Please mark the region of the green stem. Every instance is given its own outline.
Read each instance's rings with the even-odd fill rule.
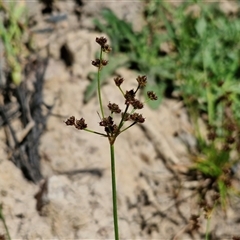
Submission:
[[[125,95],[121,87],[118,87],[121,92],[123,96]]]
[[[108,135],[94,131],[86,128],[83,130],[85,131],[99,135],[103,136],[104,137],[108,137]]]
[[[138,122],[135,122],[133,123],[121,131],[119,132],[122,133],[137,123]]]
[[[118,228],[118,222],[117,205],[117,198],[116,183],[115,166],[115,159],[114,148],[114,144],[110,144],[111,161],[111,165],[112,183],[112,192],[113,210],[113,216],[114,224],[115,240],[117,240],[119,239]]]
[[[99,57],[100,61],[100,65],[98,69],[98,74],[97,78],[98,76],[97,82],[98,80],[98,95],[100,107],[100,111],[101,111],[102,118],[104,118],[104,114],[102,102],[101,91],[100,76],[101,67],[103,66],[101,66],[103,51],[101,47],[100,55],[100,59]]]
[[[209,236],[210,222],[211,218],[207,218],[207,225],[206,229],[205,240],[209,240]]]
[[[10,234],[6,223],[5,220],[4,216],[2,212],[2,205],[0,205],[0,218],[2,221],[6,232],[9,240],[11,240]]]
[[[117,132],[120,132],[120,130],[124,123],[125,116],[128,110],[129,106],[129,104],[127,104],[127,105],[124,112],[120,122],[118,128]]]
[[[209,82],[208,80],[206,67],[205,58],[204,50],[202,50],[203,64],[204,76],[205,80],[205,84],[207,84],[206,88],[207,100],[207,104],[208,120],[210,125],[214,124],[213,123],[214,117],[214,100],[211,90],[210,80]]]
[[[208,111],[208,117],[210,125],[214,124],[213,123],[214,117],[214,106],[213,97],[211,91],[210,86],[207,86],[207,97],[208,107],[207,105]]]

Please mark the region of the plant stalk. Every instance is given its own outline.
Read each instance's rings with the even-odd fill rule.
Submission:
[[[98,86],[98,97],[100,106],[101,116],[103,118],[104,118],[104,114],[102,102],[101,91],[100,76],[101,66],[103,51],[101,47],[100,58],[100,65],[98,69],[98,74],[97,76],[98,80],[97,78]]]
[[[209,240],[209,236],[210,222],[210,218],[207,218],[207,225],[206,229],[205,240]]]
[[[0,203],[0,219],[2,220],[5,230],[7,234],[8,240],[11,240],[10,234],[5,220],[2,210],[2,206]]]
[[[110,144],[111,162],[111,166],[112,184],[112,192],[113,210],[113,214],[114,226],[115,240],[119,240],[118,227],[118,221],[117,204],[117,199],[116,182],[115,165],[115,157],[114,148],[114,144]]]

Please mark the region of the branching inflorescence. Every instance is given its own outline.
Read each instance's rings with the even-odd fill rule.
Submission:
[[[111,52],[111,47],[107,43],[107,39],[104,37],[96,38],[96,41],[100,45],[101,49],[99,59],[92,60],[92,65],[98,68],[98,75],[97,81],[98,93],[98,97],[100,108],[100,116],[101,120],[99,123],[100,126],[104,127],[104,133],[102,133],[88,129],[84,118],[76,119],[74,115],[65,121],[66,125],[73,126],[79,130],[83,130],[103,136],[108,138],[110,146],[111,165],[112,181],[112,188],[113,210],[114,229],[115,235],[115,240],[119,240],[118,229],[117,204],[116,177],[115,176],[115,166],[114,145],[116,138],[122,133],[139,122],[141,124],[145,122],[145,118],[141,114],[135,111],[142,109],[145,105],[135,97],[138,91],[146,86],[147,82],[147,76],[138,76],[136,80],[138,84],[136,90],[132,89],[128,91],[124,92],[121,86],[124,81],[123,77],[119,77],[114,78],[115,85],[117,86],[121,93],[122,93],[125,105],[125,109],[121,110],[118,105],[119,104],[109,102],[107,106],[109,110],[109,114],[105,115],[103,108],[102,101],[100,83],[100,77],[101,69],[107,65],[108,61],[103,59],[103,53],[107,53]],[[157,100],[157,97],[155,93],[151,91],[147,92],[149,100]],[[115,124],[114,118],[116,114],[120,115],[120,120],[119,124]],[[125,122],[131,122],[126,126]]]
[[[144,104],[139,100],[135,97],[140,88],[141,89],[145,87],[147,83],[147,76],[138,76],[136,80],[137,80],[138,85],[135,91],[134,89],[124,92],[121,87],[121,86],[124,81],[123,77],[118,77],[114,78],[114,82],[121,92],[124,98],[125,104],[125,108],[123,112],[119,107],[118,104],[109,102],[108,107],[110,113],[106,118],[103,110],[102,103],[102,99],[99,98],[101,113],[101,120],[99,124],[100,126],[104,127],[105,133],[101,133],[93,131],[87,128],[87,124],[85,123],[85,119],[82,118],[78,120],[73,116],[68,119],[65,123],[70,126],[75,126],[79,130],[84,130],[107,137],[111,145],[114,143],[118,135],[123,132],[137,123],[144,123],[145,119],[142,115],[134,111],[144,108]],[[111,50],[110,46],[107,44],[107,40],[104,36],[99,38],[96,38],[96,42],[101,46],[100,58],[92,61],[92,65],[98,68],[99,73],[102,68],[108,64],[108,61],[103,59],[102,56],[103,52],[106,53],[110,52]],[[115,114],[121,114],[121,119],[118,125],[114,122],[113,115]],[[147,93],[150,100],[157,100],[157,97],[154,92],[150,91]],[[130,125],[124,128],[124,124],[128,121],[133,121]],[[101,93],[99,89],[98,94],[101,98]],[[133,108],[129,111],[130,106]]]

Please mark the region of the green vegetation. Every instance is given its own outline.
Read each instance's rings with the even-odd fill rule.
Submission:
[[[2,221],[4,228],[5,229],[8,240],[11,240],[10,234],[8,228],[8,226],[7,226],[3,212],[2,202],[0,205],[0,221]],[[1,234],[0,235],[1,239],[5,239],[5,236]]]
[[[19,85],[21,82],[22,78],[21,74],[23,69],[22,65],[23,63],[23,59],[28,53],[27,49],[25,45],[26,40],[28,37],[26,11],[25,5],[22,3],[17,3],[13,1],[10,1],[9,4],[4,4],[2,0],[0,0],[0,12],[3,12],[4,21],[0,20],[0,38],[3,43],[8,67],[8,71],[14,84]]]

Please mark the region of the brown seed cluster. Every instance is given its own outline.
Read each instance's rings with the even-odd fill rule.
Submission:
[[[105,127],[105,131],[106,133],[111,135],[112,137],[117,131],[117,125],[115,124],[114,123],[113,119],[110,115],[109,117],[103,118],[101,122],[100,121],[99,125]]]
[[[136,99],[135,100],[131,102],[131,106],[132,105],[134,109],[142,109],[143,107],[143,103]]]
[[[112,114],[113,113],[121,113],[121,110],[117,104],[113,103],[114,104],[110,103],[109,102],[108,107]]]
[[[157,100],[158,98],[154,92],[152,91],[148,91],[147,94],[150,100]]]
[[[104,52],[108,53],[111,52],[112,49],[111,48],[107,43],[107,39],[104,37],[98,37],[97,36],[96,41],[101,47],[103,51]]]
[[[138,83],[140,88],[142,88],[146,86],[147,82],[147,77],[145,76],[138,76],[136,80],[137,80]]]
[[[114,79],[116,86],[120,87],[124,80],[122,77],[119,76],[115,78]]]
[[[115,139],[121,132],[126,130],[137,123],[145,123],[145,118],[140,114],[134,111],[138,109],[143,109],[144,105],[141,101],[136,98],[136,95],[139,89],[141,89],[145,87],[147,83],[147,78],[144,74],[143,76],[137,76],[136,80],[138,84],[136,90],[133,89],[125,91],[125,95],[121,87],[124,80],[120,75],[114,78],[115,85],[117,86],[123,95],[125,103],[125,109],[123,110],[120,109],[118,104],[109,102],[108,104],[108,108],[110,112],[109,116],[103,116],[105,115],[102,110],[101,116],[101,120],[99,123],[100,126],[104,127],[105,134],[100,133],[92,131],[88,129],[86,130],[88,131],[102,135],[108,137],[111,143],[115,141]],[[92,65],[98,68],[99,71],[108,64],[108,61],[103,59],[102,54],[103,52],[107,53],[111,51],[111,47],[107,43],[107,39],[104,37],[97,37],[96,42],[100,45],[101,49],[101,53],[99,58],[92,60]],[[74,116],[73,116],[68,119],[65,123],[70,126],[75,126],[77,129],[82,130],[87,128],[87,124],[83,118],[76,120]],[[115,124],[113,117],[114,117],[114,114],[121,114],[121,119],[119,125]],[[156,94],[152,92],[147,92],[148,96],[150,100],[157,100]],[[122,130],[124,123],[130,120],[134,122],[127,126]]]
[[[94,59],[96,60],[92,60],[92,65],[96,67],[101,69],[102,67],[107,65],[108,63],[108,61],[106,60]]]
[[[143,114],[134,113],[130,115],[130,119],[135,122],[138,123],[143,123],[145,120],[142,115]]]
[[[69,126],[75,126],[78,130],[82,130],[86,128],[87,128],[87,124],[85,123],[85,119],[82,118],[78,120],[74,118],[76,117],[73,116],[66,120],[65,123],[65,124]]]
[[[193,216],[192,214],[189,220],[189,226],[187,230],[192,233],[196,231],[197,232],[200,228],[201,227],[200,220],[200,216],[198,215],[193,214]]]
[[[135,99],[135,93],[133,89],[129,91],[126,91],[126,92],[125,96],[124,96],[126,100],[125,99],[125,104],[131,104]]]
[[[110,47],[107,43],[107,39],[104,37],[98,37],[97,36],[96,41],[101,47],[101,50],[106,53],[112,52],[111,51],[112,49]],[[92,60],[92,65],[98,68],[98,69],[102,69],[102,67],[106,66],[108,63],[108,61],[103,59],[94,59],[96,60]]]

